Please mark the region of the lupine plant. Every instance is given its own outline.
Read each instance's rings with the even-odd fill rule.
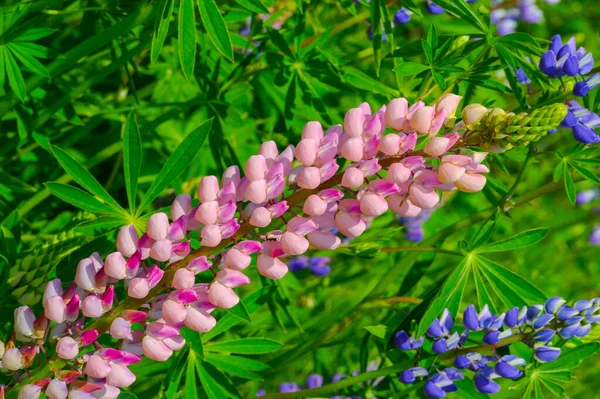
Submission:
[[[169,0],[116,3],[59,0],[8,4],[0,10],[0,107],[5,138],[0,157],[0,312],[0,398],[40,399],[142,398],[269,398],[524,397],[583,397],[595,388],[600,316],[598,246],[600,242],[598,199],[600,76],[593,61],[598,48],[593,15],[581,11],[586,2],[437,0],[383,1]],[[564,25],[574,17],[586,28],[579,32]]]

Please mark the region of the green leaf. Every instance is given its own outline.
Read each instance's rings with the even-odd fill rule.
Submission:
[[[174,0],[161,0],[160,6],[156,16],[151,49],[151,62],[154,63],[158,59],[169,29],[171,16],[174,8]]]
[[[205,356],[205,360],[210,363],[216,367],[229,373],[246,379],[251,379],[259,380],[263,378],[261,376],[241,366],[242,361],[247,359],[242,357],[230,355],[226,355],[226,356],[218,354],[207,353]],[[265,365],[267,368],[269,367]]]
[[[250,319],[250,315],[242,299],[240,297],[240,300],[237,305],[231,308],[227,309],[227,312],[233,314],[238,317],[249,322],[253,321]]]
[[[235,0],[237,3],[251,11],[257,13],[270,14],[268,10],[265,6],[260,0]]]
[[[295,58],[293,53],[291,52],[290,47],[283,36],[282,36],[280,32],[273,28],[269,28],[267,33],[269,37],[271,42],[282,52],[286,55],[291,58]]]
[[[196,383],[196,356],[194,352],[190,352],[187,363],[186,368],[184,387],[184,395],[185,399],[198,399],[198,391]]]
[[[372,42],[374,57],[375,75],[379,77],[379,73],[381,64],[381,51],[382,46],[383,32],[381,19],[382,15],[380,2],[383,0],[373,0],[370,2],[371,18]]]
[[[418,74],[431,68],[429,66],[416,63],[412,62],[404,62],[394,67],[393,71],[401,75],[409,76]]]
[[[51,78],[49,73],[43,64],[42,64],[36,59],[30,55],[26,53],[20,51],[15,47],[10,44],[8,46],[10,50],[20,62],[32,72],[44,77]]]
[[[211,399],[234,398],[241,398],[241,396],[231,381],[217,369],[209,363],[200,361],[195,364],[200,378],[201,384],[208,397]]]
[[[385,338],[386,334],[387,326],[380,324],[379,325],[367,326],[364,327],[365,329],[375,336],[382,339]]]
[[[576,191],[573,180],[568,171],[569,170],[565,170],[564,177],[565,190],[568,198],[572,205],[574,206],[576,202]]]
[[[119,217],[107,216],[101,216],[96,218],[96,219],[80,223],[75,227],[75,231],[84,233],[92,237],[114,229],[122,226],[128,223],[127,219],[126,219],[120,214]]]
[[[266,338],[242,338],[235,340],[218,342],[205,344],[204,348],[206,351],[223,352],[242,354],[259,354],[273,352],[283,347],[283,344],[274,340]]]
[[[426,311],[420,321],[417,335],[422,336],[434,320],[439,317],[444,309],[448,308],[452,314],[456,311],[459,305],[467,283],[471,268],[471,259],[466,257],[461,262],[445,280],[439,292]]]
[[[480,32],[485,33],[487,32],[488,28],[485,23],[481,20],[479,16],[473,12],[469,6],[465,1],[447,0],[442,0],[438,1],[436,0],[436,4],[442,7],[447,11],[460,17],[465,20],[479,30]]]
[[[230,60],[233,60],[233,50],[230,36],[223,18],[214,0],[198,0],[200,11],[200,15],[203,23],[208,33],[211,40],[220,53]]]
[[[474,249],[479,247],[487,242],[493,233],[496,227],[498,219],[501,213],[499,208],[496,208],[496,211],[486,220],[473,238],[470,247]]]
[[[210,131],[212,124],[212,119],[204,122],[188,135],[171,155],[156,177],[153,181],[151,186],[144,197],[140,206],[137,211],[138,217],[162,191],[171,185],[173,181],[185,170],[187,169],[202,147]]]
[[[600,347],[600,343],[596,342],[590,342],[578,346],[560,355],[558,359],[553,362],[541,365],[538,369],[542,371],[565,369],[572,369],[578,366],[581,360],[594,354]]]
[[[69,185],[56,182],[48,182],[44,184],[51,193],[68,203],[84,210],[94,213],[120,215],[120,214],[107,205],[99,201],[92,196],[77,188]]]
[[[521,306],[526,304],[539,303],[543,303],[547,298],[545,294],[532,284],[520,276],[508,269],[486,258],[476,255],[474,260],[482,273],[492,284],[495,291],[503,300],[507,306]],[[517,299],[513,297],[517,296],[521,299]]]
[[[0,46],[0,89],[4,88],[6,76],[5,69],[6,71],[5,64],[5,50],[6,52],[5,46]]]
[[[372,77],[357,69],[349,66],[342,67],[344,81],[349,84],[360,89],[388,96],[400,97],[400,95],[398,91],[373,78]]]
[[[428,63],[430,66],[433,62],[434,54],[434,51],[430,43],[425,40],[421,40],[422,47]]]
[[[438,35],[437,30],[435,26],[435,24],[431,24],[428,30],[427,39],[427,41],[430,45],[434,52],[434,57],[432,58],[435,58],[435,50],[437,49],[438,45]]]
[[[553,174],[553,181],[556,182],[560,179],[565,170],[565,162],[563,162],[561,161],[557,166]]]
[[[19,34],[14,40],[17,41],[35,41],[42,38],[46,37],[56,32],[56,29],[46,28],[34,28],[25,31]]]
[[[546,236],[548,229],[546,228],[540,228],[536,229],[532,229],[518,234],[510,238],[486,245],[480,247],[473,252],[477,253],[499,252],[512,250],[525,247],[533,244],[541,240]]]
[[[523,32],[517,32],[497,37],[497,40],[504,43],[509,46],[513,46],[514,48],[518,50],[522,49],[523,44],[528,44],[533,46],[539,48],[538,44],[532,36],[527,33]]]
[[[574,163],[570,163],[571,166],[581,175],[586,179],[590,181],[595,184],[600,184],[600,179],[592,172]]]
[[[94,195],[119,213],[127,214],[122,207],[115,201],[95,178],[76,160],[63,150],[58,147],[51,145],[50,148],[52,153],[66,172],[72,177],[74,181]]]
[[[140,133],[133,111],[128,115],[125,127],[123,149],[124,175],[130,213],[134,213],[135,209],[138,178],[141,170],[142,152],[142,146]]]
[[[6,73],[11,88],[15,94],[21,101],[25,101],[26,92],[25,83],[23,77],[14,57],[8,49],[4,49],[4,54]]]
[[[195,66],[196,46],[196,25],[193,0],[181,0],[180,3],[178,25],[179,34],[178,41],[179,56],[182,69],[185,76],[188,80],[192,78]]]

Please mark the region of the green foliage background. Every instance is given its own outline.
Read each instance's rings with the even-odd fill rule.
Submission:
[[[45,281],[55,276],[72,280],[78,260],[95,250],[107,252],[119,226],[132,222],[142,229],[150,212],[169,205],[176,193],[194,193],[199,177],[220,173],[229,165],[242,165],[264,140],[275,140],[280,147],[298,142],[302,127],[309,120],[320,120],[325,126],[342,122],[346,110],[365,100],[375,109],[398,95],[431,102],[444,92],[452,91],[465,96],[464,104],[477,102],[516,111],[538,106],[561,89],[537,71],[537,59],[553,34],[574,35],[578,42],[600,58],[598,27],[600,8],[594,1],[572,0],[553,6],[542,5],[546,18],[540,25],[520,25],[516,36],[499,38],[486,23],[488,0],[472,5],[475,22],[449,15],[430,16],[416,0],[386,2],[375,0],[369,5],[359,5],[350,0],[138,1],[81,0],[77,1],[45,0],[4,4],[0,27],[0,234],[0,338],[6,340],[11,329],[12,311],[19,303],[38,304]],[[391,214],[377,221],[366,234],[332,256],[332,274],[323,278],[304,273],[289,275],[276,285],[252,275],[254,284],[241,290],[246,309],[218,313],[216,331],[203,335],[204,349],[196,336],[185,337],[193,344],[165,364],[145,361],[134,367],[139,377],[131,392],[140,397],[204,397],[209,381],[220,380],[210,397],[236,396],[234,385],[245,398],[261,386],[272,392],[283,381],[303,381],[308,374],[319,371],[328,381],[335,372],[350,373],[379,358],[385,342],[363,328],[380,324],[415,307],[414,301],[389,301],[395,297],[421,298],[460,262],[459,258],[434,253],[378,252],[381,247],[410,246]],[[550,229],[544,239],[523,249],[485,255],[536,285],[547,296],[558,295],[573,300],[600,296],[600,250],[588,244],[588,236],[600,215],[591,211],[597,204],[574,208],[560,182],[552,184],[554,171],[563,162],[555,152],[589,159],[584,168],[597,174],[598,149],[578,147],[568,131],[561,131],[541,141],[500,217],[491,241],[498,241],[537,227]],[[453,194],[425,225],[426,238],[463,219],[467,226],[451,234],[438,235],[427,243],[456,251],[462,240],[470,241],[481,225],[467,222],[471,216],[498,203],[513,184],[527,155],[527,147],[490,157],[489,184],[481,194]],[[160,190],[150,207],[133,212],[123,175],[123,137],[128,128],[134,129],[133,116],[139,127],[142,155],[140,177],[135,191],[142,200],[166,161],[188,134],[204,121],[213,119],[206,141],[186,168]],[[76,185],[58,162],[52,144],[82,164],[125,210],[119,214],[85,212],[51,194],[45,183],[52,181]],[[239,369],[213,353],[222,353],[214,343],[244,337],[269,337],[283,344],[263,349],[268,354],[257,354],[255,345],[248,357],[264,362]],[[545,385],[541,392],[579,398],[596,397],[598,358],[590,359],[576,372],[577,380],[563,388]],[[409,23],[389,29],[388,19],[402,4],[417,11]],[[534,82],[531,90],[507,79],[504,73],[521,64]],[[592,187],[593,183],[569,167],[577,192]],[[522,397],[532,379],[525,379],[516,391],[504,390],[498,397]],[[525,204],[518,201],[543,186],[550,193]],[[385,398],[400,384],[365,389]],[[386,27],[388,41],[382,42],[380,29],[374,28],[374,41],[368,39],[369,23]],[[600,111],[598,90],[584,101],[591,110]],[[462,304],[478,300],[471,280]],[[251,39],[236,32],[251,18]],[[234,328],[218,333],[226,318],[236,323]],[[264,20],[254,13],[266,7],[270,16]],[[433,44],[431,56],[420,40]],[[508,211],[514,198],[518,205]]]

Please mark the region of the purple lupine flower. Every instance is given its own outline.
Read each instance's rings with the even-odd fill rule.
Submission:
[[[588,189],[590,190],[585,190],[578,193],[577,192],[576,200],[576,204],[579,205],[584,205],[589,203],[600,197],[600,190],[596,189]]]
[[[557,359],[561,352],[560,348],[552,347],[541,344],[537,344],[539,345],[534,346],[534,356],[537,361],[544,363],[551,362]]]
[[[309,259],[309,268],[312,273],[319,276],[324,276],[328,275],[331,271],[331,267],[328,265],[331,259],[327,257],[313,257]]]
[[[520,66],[516,72],[516,77],[518,82],[524,84],[529,84],[532,82],[531,81],[521,66]]]
[[[312,374],[307,377],[306,383],[306,387],[310,389],[321,387],[323,384],[323,378],[321,375],[317,374]]]
[[[399,377],[399,380],[404,384],[410,384],[414,383],[417,377],[424,377],[428,375],[428,371],[424,368],[420,367],[413,367],[413,368],[402,371]]]
[[[535,24],[539,23],[543,18],[543,14],[541,10],[537,6],[534,0],[521,0],[519,7],[521,14],[520,16],[523,21],[528,23]]]
[[[394,23],[399,24],[399,25],[408,23],[411,19],[412,12],[406,8],[402,6],[394,15]]]
[[[498,361],[495,367],[495,372],[502,377],[514,380],[519,378],[523,375],[522,371],[516,368],[518,366],[523,366],[527,363],[525,360],[517,356],[513,355],[505,355]]]
[[[596,225],[598,226],[595,226],[592,232],[589,237],[589,241],[591,245],[596,246],[600,246],[600,225]]]
[[[412,350],[417,349],[421,347],[424,341],[423,337],[416,339],[414,335],[409,336],[405,331],[400,331],[396,333],[394,342],[396,347],[402,350]]]
[[[263,389],[259,389],[261,390],[258,390],[255,396],[257,397],[264,396],[266,395],[266,391]]]
[[[428,0],[427,5],[427,12],[433,15],[438,15],[444,13],[445,11],[443,8],[432,1]]]
[[[457,386],[453,382],[457,380],[461,380],[465,378],[458,370],[451,368],[447,368],[447,369],[431,376],[425,385],[424,390],[426,396],[433,398],[443,398],[449,393],[454,392],[458,390]]]
[[[418,243],[418,242],[422,241],[425,235],[425,232],[423,228],[423,224],[429,219],[434,211],[438,206],[428,209],[422,209],[417,216],[411,217],[397,217],[398,222],[404,226],[405,232],[404,236],[407,240]]]
[[[574,95],[581,97],[586,96],[589,92],[600,84],[600,74],[597,73],[582,81],[576,83],[573,90]]]
[[[577,101],[572,100],[567,102],[568,112],[560,126],[572,129],[572,134],[576,140],[584,144],[594,144],[600,141],[600,136],[593,130],[600,127],[600,116],[581,106]]]
[[[307,257],[302,256],[300,257],[295,257],[291,259],[288,263],[288,268],[289,266],[290,271],[295,272],[293,273],[298,272],[307,268],[309,264],[309,258]]]
[[[297,392],[301,390],[301,387],[297,384],[293,382],[285,382],[281,384],[280,383],[279,390],[280,393]]]
[[[474,378],[474,383],[476,390],[482,393],[487,394],[492,394],[496,393],[500,390],[500,386],[492,380],[501,376],[495,372],[493,367],[485,367],[478,371]]]

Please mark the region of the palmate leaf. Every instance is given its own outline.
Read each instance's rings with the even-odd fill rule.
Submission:
[[[125,127],[123,149],[123,161],[125,182],[130,212],[134,214],[135,208],[138,179],[141,168],[142,156],[142,146],[140,133],[134,114],[130,113],[127,119]]]
[[[63,150],[58,147],[52,145],[50,147],[52,153],[62,167],[73,179],[77,183],[108,205],[114,210],[122,214],[128,214],[108,193],[96,179],[76,160]]]
[[[211,40],[219,52],[229,60],[233,60],[233,49],[229,33],[222,15],[214,0],[198,0],[201,18]]]
[[[245,360],[252,360],[246,358],[230,355],[226,356],[208,353],[205,356],[205,360],[216,367],[228,373],[245,379],[256,380],[262,379],[261,376],[241,366],[241,363]],[[264,365],[267,369],[269,367],[263,364],[264,363],[256,362]]]
[[[186,137],[168,159],[152,183],[135,214],[139,216],[152,202],[160,193],[172,184],[172,183],[183,171],[187,169],[202,147],[210,131],[212,124],[212,119],[204,122],[200,125]]]

